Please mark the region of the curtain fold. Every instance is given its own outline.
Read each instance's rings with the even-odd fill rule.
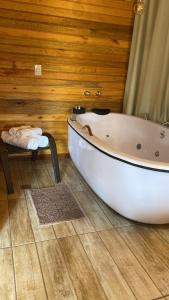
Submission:
[[[154,121],[161,122],[169,121],[169,0],[145,0],[145,9],[143,15],[136,15],[134,25],[132,42],[129,63],[124,99],[124,104],[123,109],[124,113],[136,115],[142,117],[148,114],[148,118]]]

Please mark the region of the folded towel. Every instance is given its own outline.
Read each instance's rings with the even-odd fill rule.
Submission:
[[[38,139],[38,143],[39,147],[44,148],[42,147],[47,147],[49,143],[48,137],[39,135],[37,135],[36,138]]]
[[[18,137],[10,135],[9,132],[5,131],[2,131],[1,136],[1,137],[4,142],[9,144],[15,146],[25,149],[30,150],[36,150],[39,146],[39,139],[35,137]]]
[[[40,128],[30,128],[26,129],[22,129],[17,132],[18,136],[35,136],[40,135],[41,137],[42,133],[42,129]]]
[[[20,137],[10,135],[7,131],[2,131],[1,136],[2,140],[6,143],[25,149],[31,150],[35,150],[39,147],[44,148],[42,147],[47,147],[49,142],[48,137],[39,135],[35,136],[18,136]]]
[[[28,128],[24,128],[16,129],[18,130],[14,131],[15,130],[11,131],[11,128],[9,131],[9,134],[11,132],[15,133],[11,135],[13,135],[18,137],[22,137],[20,136],[24,137],[31,136],[42,135],[42,129],[40,128],[34,128],[30,127]]]
[[[27,129],[32,127],[28,125],[22,125],[24,126],[14,127],[10,128],[9,133],[11,135],[16,135],[18,131],[22,129]]]

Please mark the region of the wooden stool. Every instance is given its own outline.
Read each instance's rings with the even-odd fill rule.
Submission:
[[[6,182],[7,188],[8,193],[13,193],[14,191],[11,175],[8,157],[8,155],[12,154],[28,152],[32,151],[32,160],[36,160],[39,151],[42,150],[50,149],[53,168],[54,172],[55,180],[56,182],[60,182],[60,177],[59,164],[58,160],[56,144],[54,139],[52,135],[48,133],[43,133],[43,137],[44,136],[48,137],[49,141],[49,145],[46,147],[40,148],[40,147],[36,150],[29,150],[20,148],[16,146],[13,146],[3,142],[1,138],[0,141],[0,160],[1,160],[5,178]]]

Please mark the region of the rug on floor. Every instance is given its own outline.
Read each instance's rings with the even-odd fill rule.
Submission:
[[[30,191],[32,199],[32,202],[36,212],[37,218],[38,216],[39,225],[49,225],[55,223],[77,219],[78,219],[85,216],[84,215],[81,209],[75,199],[73,195],[66,185],[63,183],[58,183],[53,187],[43,188],[31,189]]]

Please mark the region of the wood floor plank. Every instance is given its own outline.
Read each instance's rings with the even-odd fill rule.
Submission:
[[[155,228],[155,230],[159,233],[162,238],[163,236],[163,239],[167,241],[169,244],[169,225],[167,224],[165,225],[157,225]]]
[[[53,225],[54,230],[57,238],[59,238],[63,237],[76,235],[76,233],[71,221],[67,221],[69,222],[63,222],[56,224]]]
[[[97,233],[88,233],[90,234],[81,235],[80,238],[84,248],[90,260],[102,286],[108,299],[114,299],[121,300],[130,299],[135,299],[135,298],[131,290],[122,276],[117,266],[114,262],[106,248]]]
[[[9,214],[10,220],[11,234],[12,244],[15,246],[27,243],[34,242],[34,238],[33,234],[30,220],[27,207],[25,198],[23,196],[19,197],[15,200],[9,200]]]
[[[153,282],[145,271],[139,263],[124,241],[120,236],[117,230],[113,229],[113,230],[99,232],[99,235],[107,248],[110,254],[114,260],[126,281],[132,290],[135,295],[137,299],[144,300],[154,299],[162,296],[158,289],[156,287]]]
[[[99,206],[93,198],[92,195],[89,190],[85,190],[87,191],[79,192],[74,192],[72,191],[76,199],[84,211],[87,217],[88,217],[95,229],[96,230],[102,230],[112,228],[112,226],[110,222]]]
[[[81,178],[80,173],[78,176],[75,172],[74,167],[73,169],[70,163],[70,159],[66,158],[64,159],[59,159],[59,164],[61,176],[61,180],[69,187],[71,187],[72,190],[77,191],[83,191],[85,190],[85,186],[82,181]],[[54,175],[52,165],[50,161],[46,161],[46,165],[49,173],[53,181],[54,181]]]
[[[61,253],[59,245],[57,240],[52,240],[50,241],[42,242],[37,244],[38,251],[44,279],[46,287],[48,299],[50,300],[59,299],[59,300],[66,299],[73,300],[77,299],[76,295],[74,290],[70,279]]]
[[[165,264],[168,268],[169,270],[169,246],[167,242],[156,232],[154,228],[151,228],[143,225],[141,226],[137,226],[139,234],[141,235],[144,240],[148,243],[151,248],[155,253]]]
[[[54,173],[51,160],[49,159],[50,160],[46,160],[44,161],[45,167],[47,170],[50,176],[54,183],[55,178],[54,175]],[[60,161],[59,159],[59,163],[60,173],[61,171],[61,166]]]
[[[169,270],[165,263],[161,260],[157,254],[142,237],[139,233],[137,227],[133,227],[129,226],[130,227],[125,227],[118,229],[119,234],[124,238],[129,247],[137,258],[140,263],[149,275],[159,290],[162,294],[162,295],[166,295],[169,294]]]
[[[10,248],[6,249],[0,249],[0,291],[0,299],[9,300],[15,300],[16,298],[15,290],[14,275],[13,263],[12,254],[12,249]]]
[[[17,295],[17,300],[74,299],[88,300],[113,299],[123,300],[127,299],[150,300],[159,298],[169,300],[169,243],[169,225],[158,226],[136,225],[115,213],[94,194],[80,176],[69,159],[61,159],[60,165],[61,169],[61,176],[65,177],[64,181],[71,190],[85,213],[85,217],[80,219],[51,226],[39,227],[28,189],[22,190],[21,184],[26,186],[30,185],[34,188],[54,185],[54,178],[52,174],[51,160],[37,160],[35,164],[28,160],[22,160],[19,164],[17,160],[12,160],[11,165],[15,190],[15,194],[8,198],[5,188],[0,184],[0,282],[0,299],[16,300],[11,248],[5,248],[11,246],[10,233],[10,225],[13,245],[20,245],[13,247]],[[9,200],[10,223],[8,216],[8,210],[7,197]],[[37,241],[38,254],[33,240]],[[38,258],[39,253],[40,265]],[[44,288],[43,277],[45,282]]]
[[[33,169],[38,183],[39,188],[40,187],[49,187],[54,185],[54,183],[48,172],[48,171],[45,165],[42,160],[38,160],[34,162],[32,162]]]
[[[10,247],[11,246],[10,229],[9,223],[8,208],[8,204],[7,200],[3,201],[0,201],[0,248]]]
[[[3,171],[2,168],[1,164],[0,167],[0,201],[8,200],[7,199],[7,193],[6,184]]]
[[[53,228],[51,225],[47,226],[39,226],[38,220],[35,212],[35,208],[33,207],[31,198],[29,190],[25,190],[25,194],[28,208],[29,214],[31,220],[31,224],[34,236],[36,242],[48,240],[53,239],[55,239],[55,236]]]
[[[10,165],[12,180],[14,188],[14,193],[12,194],[8,194],[8,199],[16,199],[20,197],[24,196],[24,191],[21,186],[22,184],[21,180],[21,176],[19,168],[19,161],[17,157],[16,159],[14,159],[10,160]]]
[[[61,247],[65,262],[76,293],[78,299],[80,300],[84,299],[86,300],[97,299],[97,300],[106,299],[106,298],[102,289],[98,281],[90,263],[78,237],[74,236],[75,237],[70,237],[62,238],[58,240]]]
[[[80,182],[83,188],[83,190],[90,189],[89,185],[87,183],[76,167],[74,163],[71,159],[72,158],[68,158],[68,164],[70,172],[71,175],[71,172],[75,174],[73,175],[78,179],[79,177],[80,181]]]
[[[101,208],[113,226],[114,227],[119,227],[128,226],[132,225],[132,221],[129,220],[125,218],[119,214],[117,213],[107,205],[98,197],[92,191],[93,196],[95,200]]]
[[[75,168],[70,159],[71,158],[66,158],[61,160],[60,161],[60,165],[62,181],[70,187],[73,191],[77,192],[86,190],[87,187],[85,183],[82,178],[78,172]],[[51,172],[51,170],[48,171]],[[49,169],[49,166],[48,167]]]
[[[36,188],[38,187],[38,183],[36,177],[35,178],[35,173],[32,166],[32,162],[30,158],[29,156],[29,158],[22,160],[19,161],[19,167],[21,176],[22,186],[25,187],[32,188]]]
[[[82,234],[91,232],[95,232],[95,230],[89,219],[90,218],[87,218],[86,216],[79,219],[73,220],[72,219],[72,223],[75,229],[77,234]]]
[[[45,291],[41,272],[37,254],[36,248],[34,244],[28,244],[26,245],[19,246],[13,248],[15,273],[16,282],[17,300],[34,300],[36,299],[47,300]]]
[[[76,169],[75,167],[70,160],[68,160],[64,170],[63,179],[63,180],[67,185],[71,187],[72,190],[77,191],[84,191],[89,188],[88,187],[87,185],[80,174]]]

